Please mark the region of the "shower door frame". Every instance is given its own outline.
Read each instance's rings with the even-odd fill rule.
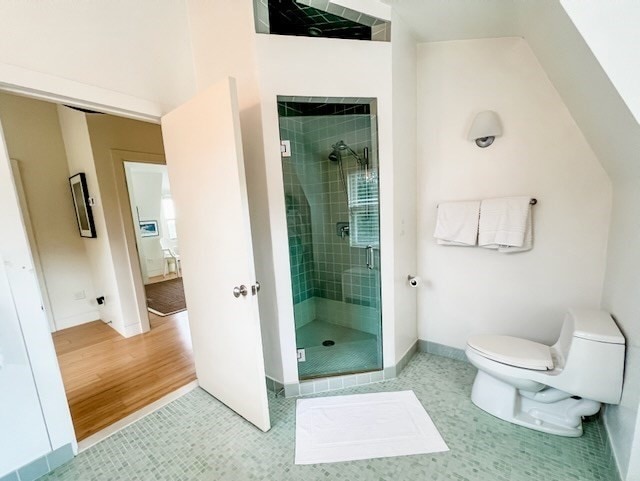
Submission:
[[[385,364],[385,345],[383,303],[383,271],[387,272],[382,259],[382,190],[380,180],[382,176],[380,162],[378,107],[379,98],[375,97],[361,97],[355,98],[347,97],[293,96],[277,95],[276,108],[280,102],[322,103],[330,104],[353,103],[359,103],[369,105],[371,111],[367,114],[371,120],[370,158],[374,156],[377,160],[378,190],[378,246],[373,249],[378,251],[377,287],[378,311],[377,327],[378,331],[376,344],[378,359],[378,367],[371,369],[363,369],[332,373],[325,373],[301,377],[299,370],[299,362],[296,362],[297,379],[299,383],[315,381],[322,379],[346,377],[366,373],[380,373],[380,381],[384,377],[395,377],[395,369],[393,375],[383,376],[386,371]],[[288,282],[291,293],[291,310],[295,306],[293,290],[293,279],[291,275],[291,257],[289,252],[287,256],[288,263]],[[284,172],[281,156],[280,169],[280,179],[283,179],[283,189],[280,193],[281,200],[285,201],[286,195],[284,189]],[[280,132],[280,113],[277,111],[278,138],[280,145],[282,140]],[[294,312],[292,317],[293,323],[294,337],[297,351],[297,337]],[[287,250],[289,251],[289,240],[287,234]],[[289,227],[285,214],[285,227]],[[344,303],[347,301],[338,301]]]

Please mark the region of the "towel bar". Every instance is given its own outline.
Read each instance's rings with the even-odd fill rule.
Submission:
[[[529,204],[533,206],[534,205],[536,205],[538,201],[537,200],[536,198],[531,198],[531,199],[529,203]],[[437,207],[439,207],[439,204],[437,204]]]

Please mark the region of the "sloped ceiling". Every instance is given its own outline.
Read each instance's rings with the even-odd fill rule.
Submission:
[[[405,21],[412,30],[419,42],[427,42],[510,36],[520,36],[526,39],[612,179],[628,178],[629,174],[640,176],[640,162],[629,162],[629,156],[640,151],[640,128],[628,107],[558,0],[386,0]]]

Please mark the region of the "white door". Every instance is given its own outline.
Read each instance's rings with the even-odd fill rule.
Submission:
[[[261,333],[257,299],[251,288],[256,283],[239,118],[235,81],[229,78],[217,83],[162,118],[162,129],[169,175],[175,206],[186,299],[194,352],[196,372],[200,386],[216,398],[264,431],[270,428]],[[246,295],[234,293],[234,288],[246,286]]]

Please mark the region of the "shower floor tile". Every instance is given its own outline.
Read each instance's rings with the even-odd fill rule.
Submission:
[[[299,376],[302,380],[314,377],[375,370],[381,369],[382,361],[379,352],[379,343],[377,337],[372,334],[319,320],[315,320],[296,330],[297,347],[305,349],[306,361],[298,363]],[[335,344],[331,346],[322,346],[324,340],[333,340]]]
[[[449,447],[449,452],[314,465],[294,465],[296,398],[269,397],[272,427],[269,432],[263,433],[202,390],[197,389],[133,424],[86,451],[41,480],[64,481],[150,480],[171,481],[243,481],[247,480],[312,481],[345,480],[370,481],[405,480],[454,481],[613,481],[619,480],[601,420],[585,423],[583,437],[566,438],[545,434],[501,421],[475,407],[470,400],[471,388],[476,371],[470,364],[421,352],[413,358],[397,379],[321,394],[325,396],[389,391],[412,390],[428,412]]]
[[[321,320],[314,320],[296,330],[296,339],[298,348],[307,348],[315,346],[321,346],[324,340],[332,340],[337,343],[351,342],[369,340],[375,340],[376,336],[363,331],[358,330],[334,324]]]

